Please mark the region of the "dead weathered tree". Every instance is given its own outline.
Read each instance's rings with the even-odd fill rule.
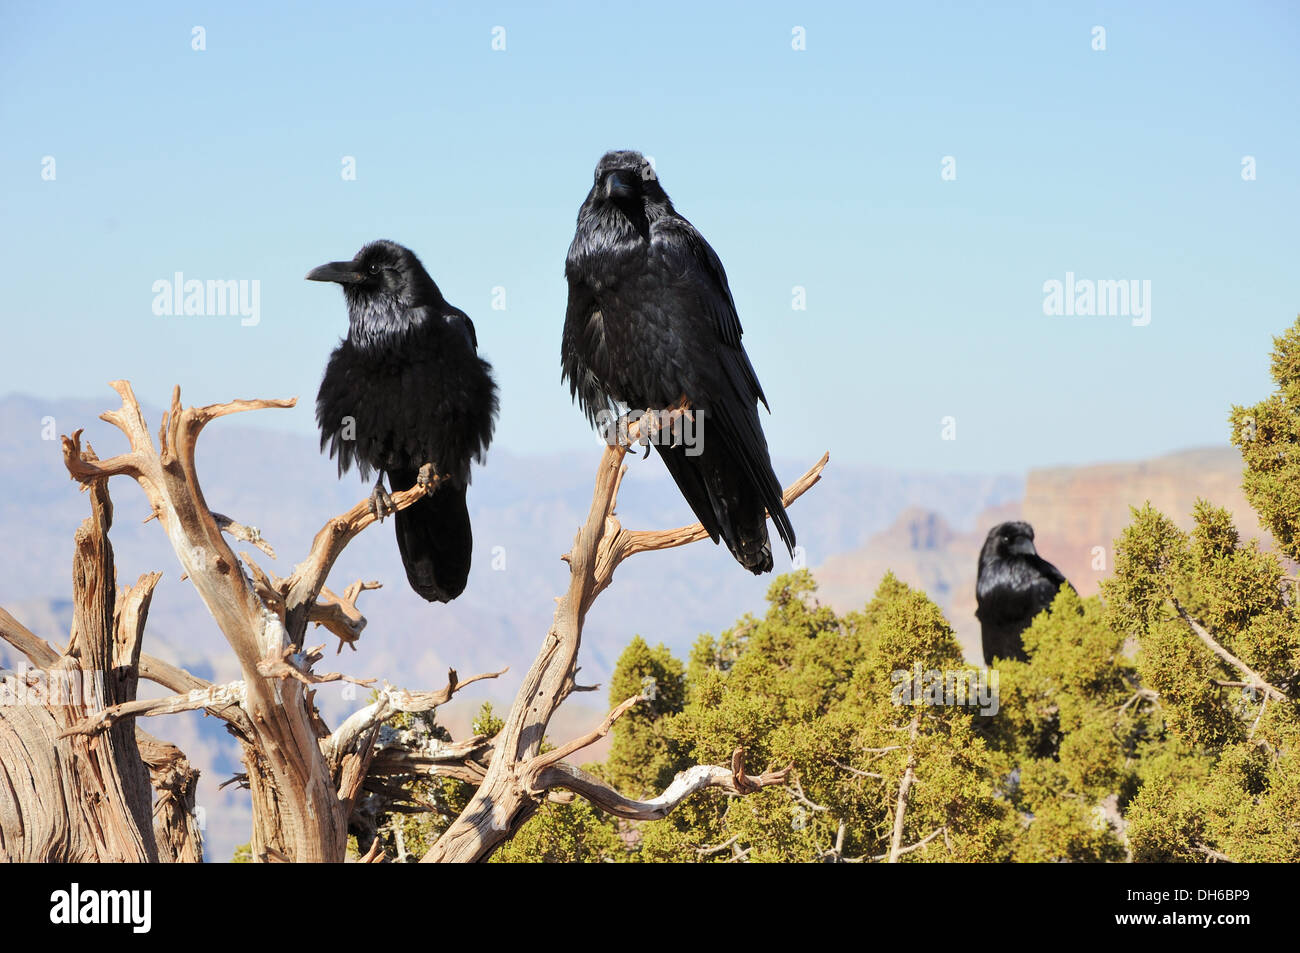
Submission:
[[[74,586],[75,617],[68,648],[60,653],[0,609],[0,635],[21,653],[35,672],[9,676],[5,687],[33,693],[34,683],[56,674],[91,686],[75,701],[43,697],[36,703],[0,706],[0,859],[194,861],[202,856],[192,811],[196,775],[180,751],[137,728],[138,718],[199,709],[221,719],[242,745],[253,816],[252,855],[256,860],[342,861],[362,791],[395,799],[401,784],[415,776],[451,776],[478,786],[469,805],[423,858],[429,861],[481,861],[519,828],[551,791],[564,788],[621,817],[660,818],[693,791],[716,786],[740,795],[784,780],[785,770],[748,776],[739,749],[728,766],[698,766],[682,773],[659,798],[634,802],[563,760],[609,731],[615,719],[640,698],[629,699],[592,732],[541,755],[541,740],[556,708],[573,690],[584,617],[623,559],[637,553],[683,545],[707,537],[700,524],[667,531],[628,531],[614,514],[626,447],[610,446],[602,456],[590,512],[568,555],[572,581],[501,730],[495,737],[428,745],[378,744],[382,728],[400,712],[431,712],[464,686],[499,671],[460,681],[453,669],[442,691],[406,691],[383,685],[374,701],[330,731],[315,708],[313,686],[343,677],[313,670],[321,651],[303,648],[308,623],[318,623],[354,647],[366,623],[355,603],[361,592],[379,584],[356,581],[339,596],[324,586],[331,568],[347,543],[376,520],[365,500],[320,529],[307,556],[286,579],[268,574],[245,552],[237,558],[222,533],[272,552],[256,531],[207,508],[194,463],[195,443],[205,424],[218,417],[245,410],[293,406],[294,400],[254,400],[183,409],[177,388],[154,445],[129,383],[118,381],[122,406],[101,416],[126,434],[129,451],[101,461],[76,432],[62,441],[68,473],[90,493],[92,513],[77,534]],[[132,478],[145,493],[183,568],[240,663],[242,678],[225,686],[213,684],[141,652],[149,601],[161,574],[151,572],[119,592],[108,533],[113,515],[107,481],[118,475]],[[820,479],[826,456],[785,492],[787,506]],[[436,480],[392,495],[398,510],[437,490]],[[169,690],[164,698],[141,700],[135,695],[141,677]]]
[[[558,603],[541,651],[527,673],[495,745],[495,753],[486,776],[465,810],[423,858],[426,862],[480,860],[511,836],[536,809],[550,789],[569,788],[602,809],[622,817],[651,819],[663,816],[693,791],[713,785],[741,795],[784,780],[785,770],[751,777],[744,772],[743,752],[737,750],[730,767],[698,766],[680,774],[661,797],[644,803],[627,799],[604,783],[561,760],[600,736],[601,730],[540,756],[539,751],[547,723],[560,703],[577,688],[574,677],[585,617],[598,595],[608,587],[620,562],[638,553],[675,547],[709,538],[700,523],[667,531],[625,530],[616,514],[617,494],[626,469],[623,462],[628,447],[615,445],[606,447],[596,474],[595,489],[587,520],[580,529],[565,559],[571,569],[570,586]],[[828,459],[827,454],[783,493],[787,506],[818,482]],[[603,728],[624,708],[619,706]],[[638,437],[634,424],[630,436]]]

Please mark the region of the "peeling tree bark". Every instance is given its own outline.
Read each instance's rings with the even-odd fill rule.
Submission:
[[[109,536],[113,507],[103,480],[89,484],[92,513],[77,530],[73,572],[74,616],[72,636],[67,652],[59,655],[18,625],[15,640],[41,672],[35,679],[10,677],[9,692],[23,692],[17,703],[0,705],[0,856],[13,861],[144,862],[160,860],[153,827],[151,778],[137,747],[134,722],[118,724],[94,738],[68,731],[91,710],[134,700],[140,651],[140,633],[157,576],[147,575],[119,596]],[[15,621],[6,613],[4,632],[9,633]]]

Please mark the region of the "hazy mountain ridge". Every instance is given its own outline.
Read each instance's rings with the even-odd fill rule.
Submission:
[[[567,567],[559,560],[585,516],[600,450],[594,442],[590,454],[524,458],[493,449],[486,467],[475,469],[469,499],[475,534],[475,560],[468,591],[449,606],[429,606],[405,586],[390,524],[370,529],[348,547],[330,579],[336,589],[357,577],[381,579],[386,588],[362,597],[370,623],[363,640],[366,669],[377,667],[387,653],[400,648],[408,673],[427,661],[436,673],[453,664],[462,672],[528,662],[552,615],[552,599],[567,583]],[[44,419],[52,416],[59,435],[84,426],[86,439],[102,457],[125,450],[123,437],[96,416],[114,403],[111,392],[104,401],[42,401],[22,396],[0,399],[0,577],[0,603],[68,599],[72,533],[86,514],[86,503],[64,471],[58,441],[41,439]],[[199,442],[198,471],[211,508],[259,528],[277,551],[278,561],[253,553],[265,568],[285,576],[327,518],[348,508],[369,491],[354,474],[341,478],[310,438],[247,426],[239,416],[211,424]],[[636,558],[620,569],[614,596],[598,603],[589,621],[583,661],[589,678],[605,675],[627,639],[638,632],[682,651],[701,632],[725,628],[744,610],[760,608],[771,577],[753,577],[736,567],[723,548],[708,543]],[[823,481],[791,509],[806,565],[817,566],[834,554],[859,548],[909,506],[926,506],[961,527],[990,504],[1019,498],[1024,481],[1008,476],[914,474],[842,465],[831,459]],[[224,645],[195,594],[179,578],[176,560],[158,526],[141,523],[149,511],[142,492],[123,479],[112,482],[116,515],[112,535],[122,582],[156,568],[165,573],[154,599],[150,631],[187,657],[221,656]],[[661,463],[630,456],[618,513],[626,526],[665,527],[692,521]],[[777,470],[787,483],[814,461],[783,461]],[[159,408],[145,407],[146,421],[156,428]],[[790,569],[790,558],[778,555],[777,572]]]

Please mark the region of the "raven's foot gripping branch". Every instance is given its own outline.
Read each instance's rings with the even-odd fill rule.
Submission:
[[[383,485],[383,474],[381,473],[369,497],[369,506],[372,514],[380,522],[396,512],[392,497]]]

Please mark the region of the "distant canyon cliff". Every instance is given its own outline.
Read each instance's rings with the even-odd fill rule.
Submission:
[[[1267,548],[1272,542],[1240,490],[1242,462],[1236,449],[1214,448],[1185,451],[1147,461],[1031,470],[1025,480],[1023,500],[992,506],[977,515],[974,526],[957,530],[939,512],[910,506],[889,526],[855,550],[832,556],[815,570],[824,600],[841,612],[861,606],[885,571],[891,570],[906,583],[924,588],[947,614],[970,661],[979,660],[979,627],[975,616],[975,584],[979,549],[989,528],[1003,520],[1022,519],[1034,526],[1038,553],[1061,569],[1083,596],[1094,594],[1113,568],[1113,541],[1131,521],[1130,509],[1149,501],[1184,529],[1191,527],[1191,511],[1198,497],[1230,510],[1243,540],[1258,536]]]

